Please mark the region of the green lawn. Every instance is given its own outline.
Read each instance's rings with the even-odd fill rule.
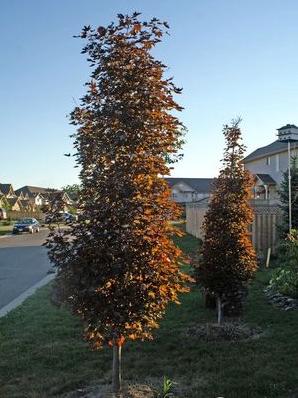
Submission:
[[[12,225],[4,225],[0,224],[0,236],[3,235],[5,235],[11,233],[12,229]]]
[[[143,382],[161,380],[164,374],[177,382],[184,391],[179,398],[214,398],[220,396],[226,398],[294,398],[298,392],[298,312],[283,312],[267,304],[262,291],[269,278],[269,271],[260,271],[256,280],[251,289],[245,312],[244,321],[252,325],[260,326],[264,331],[264,335],[258,339],[235,343],[229,342],[204,342],[195,337],[185,337],[185,330],[190,326],[215,319],[215,314],[211,311],[204,309],[201,295],[196,287],[191,293],[183,296],[181,306],[170,305],[153,342],[132,342],[124,346],[123,354],[124,380],[129,381],[139,380]],[[111,378],[111,350],[107,348],[93,353],[81,338],[81,329],[79,321],[67,313],[52,306],[48,300],[49,286],[40,290],[20,307],[5,318],[0,319],[0,397],[24,397],[28,398],[45,397],[61,397],[66,393],[82,386],[108,382]],[[177,239],[178,244],[185,250],[193,252],[197,244],[197,240],[189,236]]]

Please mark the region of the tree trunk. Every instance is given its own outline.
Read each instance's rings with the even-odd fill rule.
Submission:
[[[217,297],[217,312],[218,318],[217,316],[218,324],[219,325],[223,324],[222,323],[222,305],[221,298],[219,297]]]
[[[210,294],[209,292],[205,292],[204,296],[205,302],[205,308],[214,309],[216,309],[216,298],[215,296]]]
[[[113,350],[113,360],[112,381],[112,389],[114,393],[118,393],[120,391],[121,387],[121,345],[118,345],[116,341],[114,341]]]

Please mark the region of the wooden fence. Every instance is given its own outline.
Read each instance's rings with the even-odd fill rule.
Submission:
[[[268,248],[271,248],[274,253],[278,242],[277,226],[281,223],[281,212],[276,201],[264,200],[255,200],[251,202],[251,204],[254,211],[254,220],[250,228],[250,232],[253,245],[258,254],[265,254]],[[202,228],[202,224],[207,210],[207,204],[192,203],[186,205],[186,231],[197,238],[203,239],[204,235]]]
[[[13,221],[24,218],[35,218],[39,220],[44,220],[44,214],[40,211],[15,211],[9,210],[11,211],[7,211],[7,217],[8,219]]]

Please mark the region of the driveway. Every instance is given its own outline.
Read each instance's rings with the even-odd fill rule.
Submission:
[[[27,234],[11,236],[0,239],[0,309],[5,306],[41,280],[47,275],[47,271],[52,267],[47,257],[47,252],[45,248],[41,246],[48,234],[48,230],[43,230],[36,234]]]

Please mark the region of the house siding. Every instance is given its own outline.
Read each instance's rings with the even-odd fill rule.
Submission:
[[[288,165],[288,155],[287,151],[278,154],[279,156],[276,154],[265,156],[261,158],[245,162],[245,168],[253,174],[269,174],[275,181],[279,186],[283,178],[283,172],[287,171]],[[267,164],[267,157],[270,156],[270,164]],[[296,152],[292,152],[292,156],[294,156]]]
[[[197,192],[191,187],[189,185],[182,182],[176,183],[178,184],[173,185],[171,189],[172,193],[172,198],[175,202],[180,203],[189,203],[198,201],[205,198],[208,198],[210,194],[206,192],[207,193],[199,193]]]

